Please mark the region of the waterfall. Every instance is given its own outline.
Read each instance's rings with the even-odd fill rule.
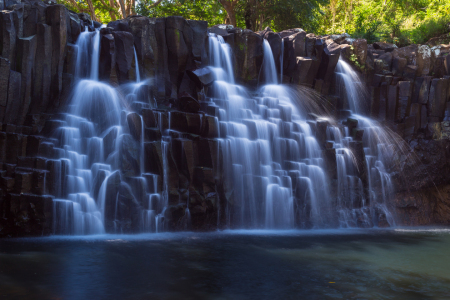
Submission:
[[[222,151],[224,155],[224,168],[227,184],[233,187],[233,207],[227,206],[225,211],[227,223],[239,228],[293,228],[297,226],[316,227],[331,226],[332,222],[328,217],[329,196],[327,179],[323,168],[324,164],[320,148],[312,133],[309,123],[302,116],[307,112],[301,112],[293,102],[292,95],[294,91],[278,83],[274,59],[269,44],[264,41],[264,62],[263,69],[268,85],[263,86],[256,96],[252,96],[244,87],[235,85],[233,81],[219,80],[213,83],[214,96],[212,100],[220,109],[219,119]],[[216,36],[210,36],[210,47],[212,56],[213,70],[218,78],[227,78],[223,73],[229,64],[227,55],[220,52],[221,48],[215,46],[220,43]],[[295,224],[296,214],[302,215],[303,224]],[[294,205],[294,197],[299,200]]]
[[[346,63],[339,61],[337,72],[339,78],[340,94],[354,114],[341,125],[326,119],[311,120],[310,113],[319,113],[317,101],[310,93],[282,84],[283,54],[280,59],[281,70],[278,76],[272,49],[266,39],[263,43],[264,61],[261,72],[264,76],[264,85],[252,93],[235,82],[232,51],[221,36],[209,34],[209,67],[216,80],[204,89],[206,95],[200,105],[215,108],[215,115],[189,114],[191,118],[198,117],[199,128],[216,127],[220,137],[213,140],[218,146],[215,176],[224,178],[228,201],[221,200],[216,189],[217,227],[221,226],[220,217],[231,228],[263,228],[274,229],[376,226],[382,215],[391,226],[395,224],[394,217],[390,214],[388,202],[393,192],[388,168],[391,155],[391,137],[374,121],[361,115],[363,96],[357,76]],[[53,233],[58,234],[97,234],[107,232],[160,232],[168,229],[174,201],[183,210],[179,224],[187,230],[196,219],[195,208],[191,203],[192,190],[184,188],[174,189],[174,152],[193,151],[186,147],[186,133],[176,131],[176,111],[163,112],[155,106],[151,94],[151,80],[141,80],[137,52],[134,48],[136,82],[126,84],[116,88],[99,81],[100,32],[85,32],[79,35],[76,75],[76,81],[68,111],[51,137],[59,142],[54,149],[55,156],[46,161],[51,177],[44,179],[57,184],[48,186],[49,193],[56,197],[53,203]],[[333,144],[336,155],[336,198],[332,197],[333,179],[328,177],[323,143],[325,139]],[[354,147],[362,144],[367,178],[361,178],[361,168]],[[154,155],[160,157],[159,165],[155,167],[146,147],[155,147]],[[327,122],[326,137],[319,139],[317,129],[323,122]],[[364,129],[364,134],[357,140],[354,133]],[[188,164],[182,153],[179,164]],[[182,149],[173,150],[178,143]]]
[[[360,114],[364,113],[365,108],[363,104],[365,95],[365,87],[359,76],[352,68],[348,63],[341,59],[340,58],[336,67],[337,81],[337,87],[339,95],[342,99],[346,99],[348,103],[350,109],[353,113]]]
[[[283,77],[284,61],[284,41],[285,40],[281,39],[281,46],[280,63],[280,83],[283,83]]]
[[[264,55],[263,66],[265,82],[267,84],[278,84],[278,79],[275,62],[274,59],[271,47],[269,43],[266,39],[264,39],[263,44]]]
[[[344,128],[336,126],[327,127],[327,139],[332,142],[336,152],[336,159],[338,183],[338,200],[339,220],[341,227],[350,227],[359,226],[366,227],[377,226],[381,217],[391,226],[395,226],[395,218],[390,211],[388,203],[393,194],[393,186],[390,174],[386,169],[394,155],[398,143],[395,136],[385,129],[376,121],[362,115],[364,109],[365,95],[363,87],[358,75],[346,62],[340,59],[337,66],[336,72],[338,76],[337,85],[337,92],[344,104],[344,108],[350,109],[352,113],[350,117],[343,122]],[[365,160],[361,165],[357,166],[357,162],[353,151],[358,142],[362,143]],[[367,170],[366,188],[357,174],[361,172],[358,168]],[[362,136],[356,137],[355,130],[359,130]]]
[[[140,75],[139,66],[136,50],[134,46],[134,53],[135,63],[136,77],[136,81],[138,84],[141,80]]]
[[[51,180],[57,184],[49,192],[56,197],[53,206],[54,213],[53,230],[54,234],[93,234],[104,233],[108,226],[108,231],[123,232],[123,226],[120,220],[122,214],[120,206],[122,197],[138,198],[144,202],[141,212],[141,231],[156,231],[156,214],[161,212],[159,195],[156,184],[148,188],[146,178],[153,178],[154,174],[144,174],[145,159],[144,154],[144,119],[139,115],[139,128],[136,133],[141,137],[137,145],[139,149],[137,156],[139,161],[138,170],[141,176],[127,178],[128,183],[117,170],[121,168],[121,156],[122,146],[131,130],[127,120],[122,120],[124,109],[126,117],[129,113],[124,106],[131,106],[135,104],[143,108],[150,108],[149,99],[141,99],[147,81],[141,81],[136,51],[134,51],[136,68],[136,83],[123,87],[123,100],[112,86],[98,81],[99,75],[100,31],[90,32],[86,31],[80,34],[76,45],[78,48],[77,65],[75,72],[77,81],[72,94],[68,112],[61,126],[54,131],[53,135],[60,143],[56,151],[58,158],[47,161],[48,168],[57,177]]]

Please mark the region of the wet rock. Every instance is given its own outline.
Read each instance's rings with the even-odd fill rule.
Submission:
[[[311,34],[307,34],[305,38],[305,47],[306,57],[311,57],[315,56],[315,47],[316,37],[312,36]]]
[[[64,55],[66,50],[67,38],[67,26],[66,9],[64,5],[57,5],[49,6],[46,11],[46,21],[47,25],[51,26],[52,44],[51,83],[51,90],[50,95],[52,100],[57,100],[62,90],[62,77],[64,61]]]
[[[215,78],[215,77],[213,73],[210,68],[206,67],[204,68],[198,69],[193,71],[187,70],[186,73],[192,81],[196,84],[197,88],[201,89],[204,86],[208,86],[214,82]]]
[[[200,109],[200,103],[194,98],[190,95],[186,93],[184,93],[179,97],[178,102],[178,106],[180,110],[185,112],[194,113],[198,112]]]
[[[371,105],[370,108],[371,116],[375,118],[378,117],[380,109],[380,88],[378,87],[370,87],[370,96],[371,94],[370,101]]]
[[[76,42],[81,32],[82,26],[81,27],[81,22],[77,14],[71,13],[69,11],[69,16],[68,27],[70,30],[69,42],[73,43],[77,43]],[[69,29],[68,30],[69,33]]]
[[[297,57],[296,66],[296,71],[293,77],[294,83],[299,84],[306,84],[308,81],[308,76],[312,63],[312,59],[303,57]]]
[[[52,232],[52,222],[53,200],[51,196],[41,196],[29,194],[7,194],[5,201],[6,212],[5,210],[6,221],[8,225],[8,230],[12,236],[18,237],[21,236],[38,236],[47,235]]]
[[[131,69],[132,62],[134,59],[134,39],[132,34],[128,32],[122,31],[114,31],[113,35],[115,43],[115,63],[116,61],[115,69],[119,84],[120,83],[125,83],[129,81],[129,73]]]
[[[198,155],[194,148],[193,142],[191,140],[179,139],[172,139],[172,148],[171,150],[174,161],[177,167],[178,172],[181,173],[190,183],[194,178],[194,168],[198,163]]]
[[[146,158],[145,161],[145,172],[148,173],[156,174],[160,176],[163,176],[163,159],[161,146],[161,142],[160,141],[156,141],[154,142],[148,142],[144,144],[144,153]]]
[[[389,87],[388,85],[387,104],[387,119],[391,122],[397,121],[400,119],[398,111],[398,107],[399,95],[398,86],[396,85],[390,85]]]
[[[166,18],[166,40],[168,52],[168,64],[170,79],[173,84],[177,87],[179,87],[184,72],[189,64],[194,62],[192,61],[188,61],[192,52],[192,30],[187,23],[185,19],[181,17],[172,16]]]
[[[14,183],[15,181],[15,186],[14,188],[15,192],[19,194],[24,193],[30,193],[32,185],[32,173],[30,172],[16,172],[15,174],[15,178]]]
[[[206,115],[203,118],[203,125],[202,134],[200,134],[204,137],[211,138],[218,138],[219,136],[219,127],[218,118]]]
[[[116,65],[115,52],[115,42],[113,34],[105,34],[101,36],[100,46],[99,67],[99,80],[109,80],[113,76],[112,71],[114,71]]]
[[[0,57],[0,120],[4,121],[3,120],[3,118],[5,113],[8,97],[8,86],[11,66],[10,65],[10,61],[7,59]]]
[[[107,27],[109,27],[113,29],[115,31],[122,31],[131,32],[131,29],[128,23],[128,21],[127,19],[123,19],[121,20],[113,21],[108,23]]]
[[[33,100],[31,104],[30,111],[32,113],[37,113],[45,110],[48,105],[50,96],[52,63],[52,53],[53,49],[52,40],[52,34],[51,27],[46,24],[36,24],[36,32],[37,44],[36,48],[35,61],[33,69],[34,72],[33,77]]]
[[[252,86],[256,86],[261,64],[263,60],[263,46],[262,48],[263,39],[257,34],[249,30],[241,30],[243,31],[235,34],[235,48],[232,50],[235,57],[235,65],[234,67],[236,79],[241,82]]]
[[[322,54],[321,63],[317,74],[317,78],[323,80],[323,85],[321,91],[321,93],[325,95],[328,94],[328,90],[331,84],[331,79],[334,74],[334,71],[338,62],[340,55],[340,47],[336,44],[333,42],[327,44]],[[339,47],[333,47],[334,44]]]
[[[21,73],[21,88],[22,92],[21,105],[21,110],[18,115],[17,124],[21,125],[24,123],[26,115],[31,102],[32,90],[32,70],[34,66],[36,48],[37,44],[37,39],[36,35],[31,37],[23,38],[19,38],[17,41],[17,59],[18,63],[16,66],[16,70]]]
[[[15,61],[16,48],[15,50],[16,42],[16,30],[14,24],[13,15],[14,17],[14,12],[10,11],[0,11],[0,27],[1,25],[0,32],[1,56],[4,58],[9,59],[10,63]]]
[[[146,127],[157,127],[157,120],[153,111],[154,110],[148,109],[142,109],[140,113],[141,113],[145,126]]]
[[[198,135],[200,133],[202,122],[202,118],[200,114],[196,114],[177,112],[171,112],[170,119],[170,126],[171,130],[175,130],[177,131],[190,133]]]
[[[114,219],[109,222],[112,225],[104,227],[110,232],[125,233],[135,233],[139,231],[141,206],[133,194],[130,186],[122,182],[119,187],[116,202]],[[105,221],[105,225],[109,224]]]
[[[141,172],[140,171],[140,145],[132,136],[128,134],[124,134],[121,138],[119,142],[120,142],[119,153],[119,163],[120,169],[123,175],[127,177],[139,176]]]
[[[16,99],[22,99],[22,92],[21,88],[22,84],[21,81],[22,77],[20,73],[11,70],[9,75],[8,98],[8,102],[6,108],[5,115],[2,121],[6,123],[11,123],[16,122],[17,119],[21,117],[20,102]]]
[[[206,21],[194,20],[186,20],[188,24],[192,31],[192,55],[195,60],[202,61],[205,54],[203,53],[205,48],[204,48],[206,43],[207,33],[207,28],[208,24]]]
[[[130,132],[130,133],[136,141],[140,142],[141,141],[142,125],[143,127],[141,116],[138,115],[140,114],[134,113],[129,113],[127,116],[127,122]]]
[[[160,128],[144,128],[144,139],[146,142],[159,141],[161,140],[162,135],[160,130],[158,129]]]

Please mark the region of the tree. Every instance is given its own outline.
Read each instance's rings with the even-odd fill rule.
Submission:
[[[81,13],[81,12],[90,14],[92,20],[97,21],[104,23],[118,19],[123,19],[128,16],[136,14],[136,0],[80,0],[82,1],[74,0],[58,0],[58,3],[64,4],[72,10]],[[150,8],[155,7],[161,4],[165,0],[155,0],[155,2],[148,0],[147,3]]]

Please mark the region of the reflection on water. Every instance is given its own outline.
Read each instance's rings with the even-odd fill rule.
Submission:
[[[210,233],[172,233],[125,236],[106,235],[82,237],[59,237],[5,240],[0,241],[0,299],[271,299],[450,299],[450,261],[448,257],[450,246],[450,229],[413,229],[409,228],[392,230],[361,230],[257,231],[229,231]]]

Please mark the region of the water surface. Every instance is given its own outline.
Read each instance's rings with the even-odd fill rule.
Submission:
[[[74,237],[56,237],[0,240],[0,299],[450,299],[450,229],[429,229],[363,230],[256,231],[229,231],[209,233],[178,233],[146,234],[129,236],[113,235]]]

